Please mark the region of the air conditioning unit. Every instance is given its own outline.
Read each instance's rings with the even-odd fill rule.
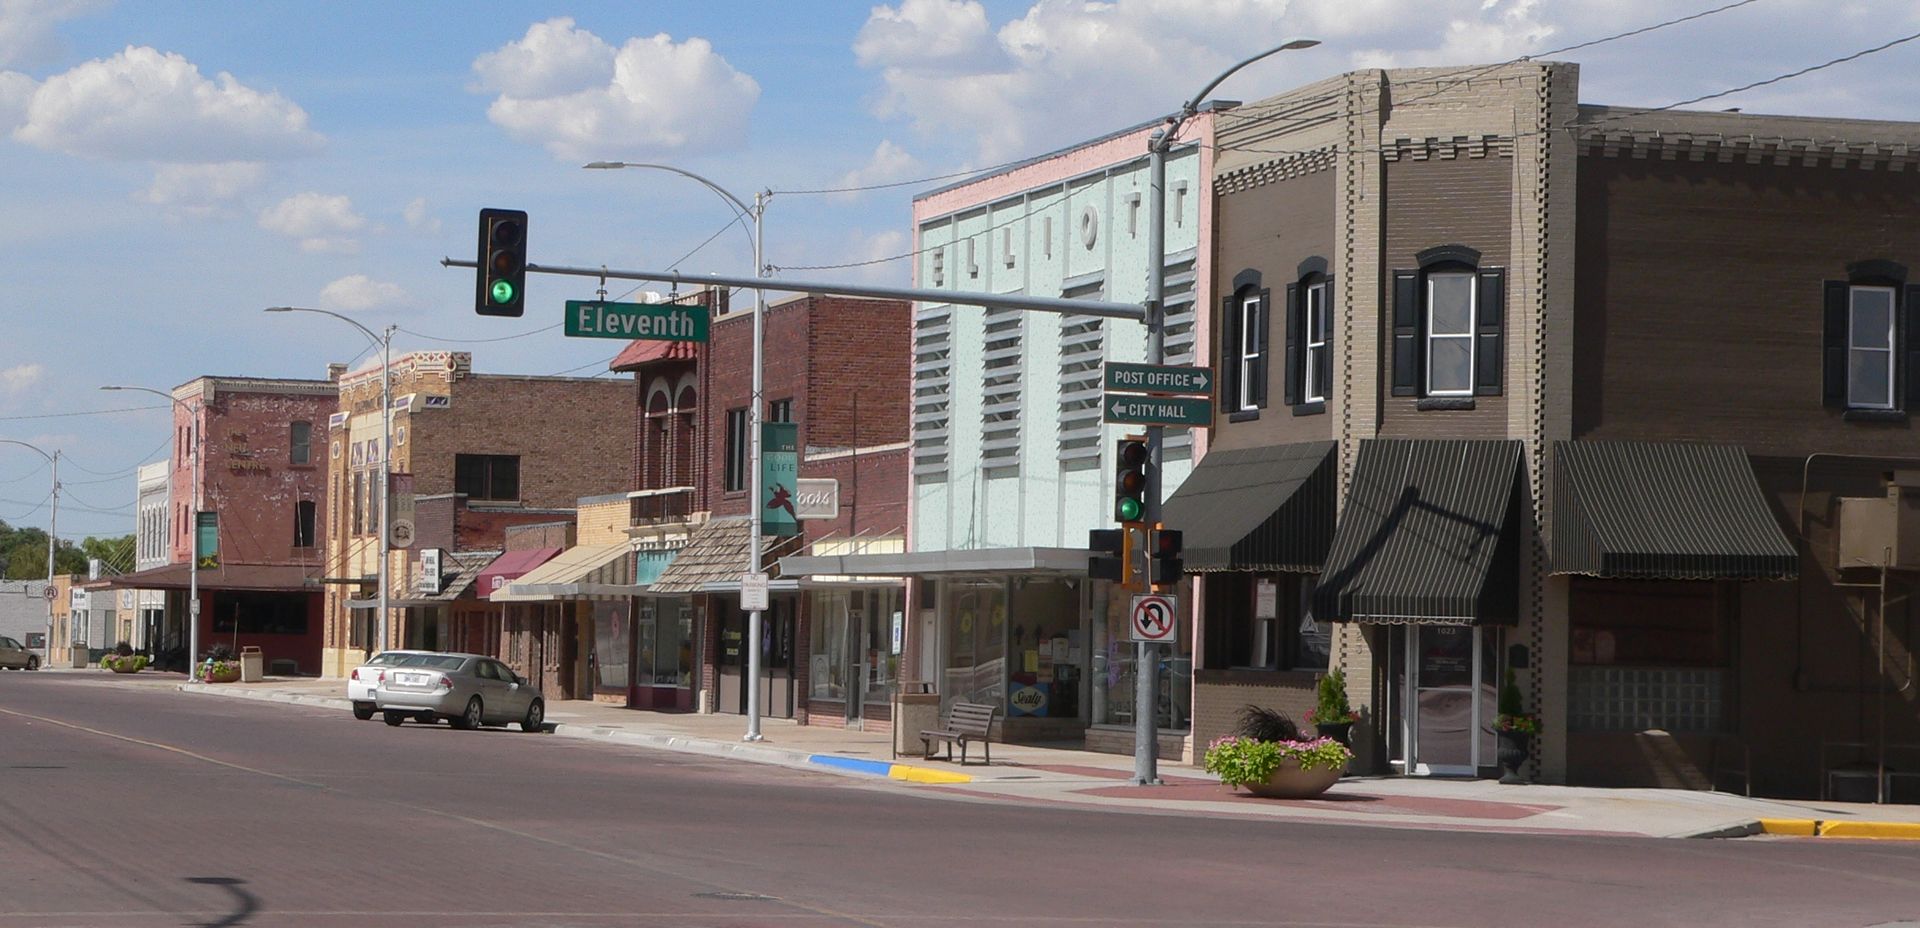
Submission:
[[[1887,479],[1887,496],[1880,497],[1840,499],[1840,543],[1839,564],[1841,568],[1879,568],[1885,566],[1900,570],[1920,570],[1920,470],[1894,471]]]

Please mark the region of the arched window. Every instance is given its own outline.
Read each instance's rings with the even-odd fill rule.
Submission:
[[[1393,315],[1392,394],[1470,403],[1474,395],[1498,395],[1503,391],[1504,351],[1503,346],[1505,285],[1503,268],[1483,267],[1479,251],[1456,243],[1427,249],[1416,255],[1417,269],[1393,271]]]

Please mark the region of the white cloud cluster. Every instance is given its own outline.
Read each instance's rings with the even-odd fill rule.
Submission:
[[[27,362],[0,370],[0,393],[10,397],[16,397],[35,386],[45,377],[45,366],[36,362]]]
[[[407,303],[409,297],[405,290],[396,284],[374,280],[361,273],[337,279],[325,286],[320,293],[319,300],[322,308],[344,311],[358,311]]]
[[[106,4],[100,0],[0,0],[0,68],[31,67],[51,59],[58,52],[60,45],[54,30],[61,21],[83,15]]]
[[[34,90],[13,138],[41,148],[94,158],[171,163],[216,163],[269,160],[306,154],[318,149],[323,139],[308,128],[306,111],[279,94],[254,90],[223,71],[210,80],[191,62],[177,54],[131,46],[110,58],[93,60],[47,79]]]
[[[365,219],[354,211],[349,196],[305,192],[287,198],[261,212],[258,222],[261,228],[298,240],[303,252],[350,253],[358,251],[358,241],[351,236],[366,225]]]
[[[152,184],[137,196],[140,200],[196,217],[210,216],[224,212],[228,204],[261,186],[266,176],[265,166],[257,162],[232,162],[209,164],[168,164],[159,166]]]
[[[677,43],[667,34],[631,39],[617,49],[564,16],[533,25],[522,38],[474,60],[477,89],[498,94],[488,109],[489,118],[517,140],[542,145],[559,158],[575,160],[631,157],[637,154],[678,150],[691,146],[724,147],[738,144],[744,138],[747,119],[759,96],[760,86],[721,57],[707,40],[696,37]]]
[[[866,164],[841,176],[835,187],[858,187],[890,183],[910,179],[922,173],[922,164],[917,158],[890,140],[881,140]]]
[[[427,201],[424,197],[417,197],[409,202],[403,209],[403,216],[409,228],[436,234],[442,227],[441,220],[430,213]]]

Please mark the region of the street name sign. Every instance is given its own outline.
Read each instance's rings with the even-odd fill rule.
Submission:
[[[710,313],[707,307],[697,305],[624,303],[592,301],[565,301],[565,336],[588,337],[674,341],[705,342],[709,339]]]
[[[1213,391],[1214,375],[1210,368],[1201,367],[1171,366],[1110,362],[1104,365],[1106,391],[1173,395],[1210,396]]]
[[[1176,625],[1175,599],[1171,596],[1159,594],[1146,594],[1132,596],[1130,612],[1132,633],[1131,640],[1156,643],[1174,640]]]
[[[1206,399],[1179,397],[1158,397],[1114,394],[1110,393],[1103,396],[1103,421],[1114,424],[1189,426],[1210,426],[1212,419],[1212,402]]]

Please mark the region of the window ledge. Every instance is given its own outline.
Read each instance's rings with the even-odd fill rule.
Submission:
[[[1259,408],[1238,410],[1228,414],[1228,422],[1241,422],[1258,420],[1260,416]]]
[[[1416,400],[1416,411],[1469,411],[1476,408],[1475,401],[1472,397],[1427,397]]]
[[[1308,403],[1298,404],[1290,408],[1293,416],[1306,416],[1322,414],[1326,413],[1326,402],[1322,400]]]
[[[1908,420],[1908,414],[1905,410],[1893,409],[1848,409],[1842,414],[1843,421],[1852,422],[1905,424]]]

